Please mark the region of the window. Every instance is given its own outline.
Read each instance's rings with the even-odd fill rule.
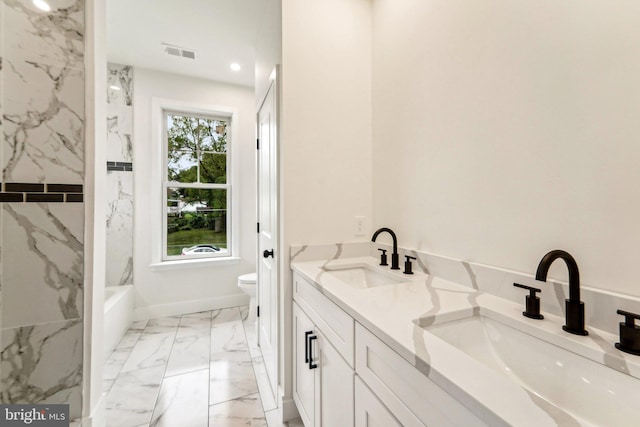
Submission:
[[[165,197],[164,228],[164,245],[163,260],[175,260],[187,258],[220,257],[231,255],[231,239],[228,221],[231,217],[230,212],[230,197],[231,189],[228,152],[230,140],[230,117],[217,117],[174,111],[163,111],[164,128],[165,162],[163,182],[163,193]]]

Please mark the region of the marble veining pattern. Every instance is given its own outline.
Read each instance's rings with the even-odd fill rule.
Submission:
[[[82,401],[83,349],[83,229],[84,207],[82,203],[5,203],[0,211],[1,261],[1,337],[0,394],[2,403],[69,403],[71,419],[80,418]],[[0,133],[3,139],[0,161],[3,182],[28,183],[84,184],[84,101],[85,95],[84,62],[85,0],[47,0],[52,10],[46,13],[37,9],[30,0],[3,0],[0,4]],[[50,198],[37,195],[26,200]],[[70,425],[79,426],[79,420]],[[74,202],[81,199],[75,195]]]
[[[170,377],[166,377],[163,381],[153,415],[151,426],[158,427],[171,427],[180,425],[196,427],[208,427],[208,416],[207,412],[209,404],[207,397],[209,373],[207,369]]]
[[[82,318],[83,298],[83,204],[56,204],[34,203],[32,204],[4,204],[2,220],[2,247],[13,249],[4,253],[2,261],[3,287],[3,300],[12,302],[3,307],[2,318],[3,328]]]
[[[247,306],[151,320],[147,323],[136,322],[106,363],[105,378],[107,394],[107,426],[133,427],[144,426],[192,426],[196,427],[267,426],[267,416],[271,427],[302,427],[298,420],[286,425],[276,421],[275,403],[269,394],[266,399],[258,391],[263,389],[257,385],[268,381],[258,348],[252,358],[246,338],[251,330],[255,331],[255,322],[246,322]],[[114,373],[129,362],[129,358],[141,353],[139,348],[147,346],[142,337],[166,335],[171,330],[175,330],[175,335],[169,356],[160,365],[148,368],[129,370],[121,369],[114,378]]]
[[[5,57],[3,61],[2,80],[3,88],[3,181],[18,182],[54,182],[70,184],[82,184],[84,172],[84,75],[82,70]]]
[[[80,408],[82,388],[82,350],[83,328],[80,319],[60,322],[14,328],[2,329],[1,342],[0,361],[2,365],[1,378],[0,402],[17,404],[24,403],[70,403],[70,415],[72,419],[80,416]]]
[[[115,286],[133,284],[133,174],[129,171],[108,170],[107,175],[107,246],[106,250],[107,254],[106,277],[107,286]],[[107,67],[107,161],[132,163],[133,153],[132,143],[133,139],[133,70],[131,66],[109,63]]]
[[[133,68],[129,66],[109,63],[107,71],[108,86],[107,95],[107,129],[108,133],[107,138],[107,160],[117,162],[131,162],[133,158],[132,135],[133,137],[133,109],[132,98]]]
[[[84,40],[85,4],[84,0],[47,0],[52,12],[44,13],[34,6],[31,1],[13,0],[3,0],[4,12],[3,29],[4,49],[3,55],[13,58],[22,58],[33,62],[46,63],[80,70],[84,69]]]
[[[133,177],[131,173],[116,172],[108,171],[107,176],[107,204],[106,229],[107,233],[106,240],[106,286],[115,286],[133,284]]]
[[[460,402],[473,402],[474,412],[491,425],[546,425],[561,426],[590,425],[577,418],[569,412],[551,404],[510,379],[481,369],[461,351],[456,351],[422,328],[426,326],[479,314],[499,316],[504,321],[530,326],[527,333],[628,375],[640,378],[640,363],[616,350],[613,346],[617,336],[591,325],[590,337],[573,340],[561,331],[563,316],[549,315],[536,331],[521,314],[525,297],[520,291],[511,296],[513,281],[550,288],[550,307],[558,301],[553,296],[558,294],[565,298],[566,285],[561,283],[542,283],[533,281],[531,276],[465,261],[447,258],[412,250],[399,250],[401,256],[407,254],[418,257],[414,271],[432,273],[428,275],[419,273],[394,286],[380,286],[362,290],[349,286],[330,275],[322,274],[328,265],[337,266],[363,262],[376,268],[379,257],[377,247],[390,248],[377,243],[351,257],[336,256],[335,245],[322,245],[318,248],[308,247],[291,247],[291,254],[297,259],[292,264],[293,270],[308,280],[317,289],[381,339],[398,354]],[[630,297],[613,296],[584,287],[583,299],[592,299],[595,307],[609,306],[614,301],[617,306],[633,306],[639,302]],[[599,325],[606,316],[590,318]],[[341,252],[350,251],[349,244],[342,244]],[[308,259],[311,252],[318,257],[314,260]],[[612,309],[608,320],[620,321],[611,317]],[[490,383],[491,393],[486,392]],[[511,403],[505,406],[505,398]]]

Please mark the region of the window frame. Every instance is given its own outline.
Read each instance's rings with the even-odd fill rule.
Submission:
[[[240,250],[239,243],[239,202],[234,188],[238,185],[240,179],[237,162],[239,147],[237,141],[233,141],[238,134],[238,125],[240,121],[238,111],[235,107],[206,105],[153,97],[151,101],[152,107],[151,125],[152,129],[151,138],[158,143],[152,145],[151,158],[152,164],[151,173],[152,177],[151,194],[155,195],[153,205],[156,209],[149,209],[150,225],[154,231],[161,227],[160,233],[151,233],[151,252],[150,267],[154,270],[166,267],[171,268],[193,265],[225,265],[238,262]],[[166,138],[166,132],[165,111],[208,118],[216,118],[227,121],[227,184],[207,184],[227,187],[227,252],[223,254],[211,255],[178,255],[166,256],[167,226],[167,202],[166,183],[168,179],[168,146]],[[180,184],[181,187],[193,184]]]

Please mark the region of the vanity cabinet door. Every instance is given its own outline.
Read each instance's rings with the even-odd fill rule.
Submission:
[[[294,301],[293,308],[294,350],[293,397],[305,427],[350,427],[354,425],[354,371],[325,336],[298,305]]]
[[[304,312],[294,302],[293,307],[293,348],[294,352],[293,377],[293,398],[305,427],[315,427],[320,425],[316,423],[316,415],[319,417],[319,413],[316,414],[316,397],[320,395],[315,390],[320,386],[316,382],[316,369],[310,369],[309,359],[310,355],[310,338],[315,331],[315,326]]]
[[[320,331],[318,338],[317,355],[319,360],[318,365],[318,372],[320,379],[320,418],[322,427],[349,427],[354,425],[354,384],[355,372]]]
[[[402,427],[402,425],[369,389],[358,376],[355,380],[355,427]]]

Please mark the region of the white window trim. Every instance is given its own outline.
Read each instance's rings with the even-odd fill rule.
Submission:
[[[158,233],[152,232],[151,245],[151,269],[158,269],[164,266],[171,268],[190,265],[227,265],[234,262],[240,255],[239,240],[239,199],[236,188],[240,180],[238,162],[239,153],[238,146],[233,140],[239,133],[238,125],[240,121],[238,109],[232,107],[197,104],[181,101],[154,97],[151,101],[151,128],[152,147],[150,155],[151,171],[151,193],[153,202],[149,208],[149,219],[152,230],[158,230]],[[231,231],[231,251],[227,256],[209,257],[205,258],[197,257],[192,258],[165,260],[163,256],[166,231],[162,228],[165,223],[163,216],[166,212],[166,195],[163,191],[166,161],[164,157],[165,153],[164,130],[164,111],[180,111],[230,119],[231,123],[230,133],[232,137],[228,151],[230,163],[227,164],[230,169],[229,177],[231,182],[231,187],[228,191],[228,198],[230,199],[231,215],[227,217]]]

